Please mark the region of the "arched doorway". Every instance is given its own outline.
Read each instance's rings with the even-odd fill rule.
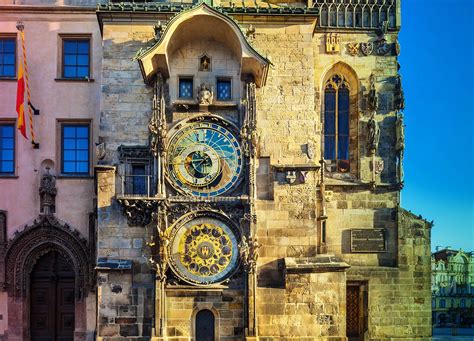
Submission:
[[[73,267],[69,263],[62,255],[55,251],[50,251],[38,259],[30,275],[30,329],[32,341],[43,341],[50,340],[65,341],[74,340],[74,329],[75,323],[74,319],[75,285],[75,275]]]
[[[196,315],[196,321],[195,325],[196,331],[196,337],[195,341],[215,341],[215,318],[213,312],[207,309],[204,309],[199,311]]]

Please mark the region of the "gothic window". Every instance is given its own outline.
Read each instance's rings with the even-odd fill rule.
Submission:
[[[203,309],[197,313],[195,327],[196,325],[196,341],[215,341],[215,317],[211,310]]]
[[[338,172],[348,172],[350,168],[349,159],[349,115],[350,111],[349,98],[350,93],[349,86],[342,76],[335,74],[326,82],[324,92],[324,159],[336,162]]]
[[[445,308],[446,306],[446,301],[443,299],[441,299],[439,303],[440,303],[439,306],[441,308]]]

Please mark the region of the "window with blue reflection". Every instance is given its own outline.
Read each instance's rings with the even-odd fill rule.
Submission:
[[[14,78],[16,76],[16,72],[15,68],[16,64],[16,38],[0,38],[0,77],[10,78]]]
[[[132,164],[132,174],[133,178],[132,182],[133,186],[133,195],[146,195],[147,193],[147,184],[146,169],[145,165],[138,164],[134,164],[133,166]]]
[[[1,124],[0,127],[0,175],[10,175],[14,174],[15,166],[15,154],[14,152],[15,148],[14,131],[15,127],[14,124]]]
[[[180,78],[179,81],[179,98],[190,99],[194,98],[193,97],[193,79],[191,78]]]
[[[440,303],[439,306],[441,308],[445,308],[446,306],[446,301],[443,299],[441,299],[439,303]]]
[[[350,101],[350,95],[348,86],[341,75],[334,75],[327,81],[324,94],[324,159],[337,161],[338,171],[345,172],[349,170],[349,129]]]
[[[229,80],[218,79],[217,82],[217,100],[226,101],[227,101],[232,99],[231,92],[231,81]]]
[[[64,124],[62,127],[62,173],[74,175],[85,175],[89,174],[89,161],[90,155],[89,144],[89,125],[79,124]]]
[[[83,39],[76,40],[72,39],[65,39],[63,42],[63,72],[62,76],[65,78],[74,78],[78,79],[87,78],[90,76],[89,68],[90,58],[90,41]]]

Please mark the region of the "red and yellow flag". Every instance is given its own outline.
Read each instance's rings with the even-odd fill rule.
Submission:
[[[24,103],[25,87],[25,83],[23,75],[23,67],[21,62],[19,62],[18,74],[17,93],[16,105],[16,109],[18,116],[18,128],[26,139],[28,139],[26,133],[26,125],[24,111]]]

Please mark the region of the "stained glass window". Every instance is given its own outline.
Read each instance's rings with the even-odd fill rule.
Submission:
[[[15,53],[16,49],[15,45],[15,38],[0,38],[0,77],[15,77]]]
[[[348,85],[342,76],[336,74],[330,78],[326,84],[324,96],[324,158],[327,160],[333,160],[337,161],[339,171],[349,171],[349,135],[350,95]]]
[[[231,81],[229,80],[218,79],[217,82],[217,99],[223,101],[227,100],[231,100]]]
[[[64,124],[62,127],[62,173],[67,174],[74,174],[85,175],[89,173],[89,125],[79,124]]]
[[[68,39],[63,41],[63,72],[62,76],[65,78],[86,78],[90,76],[89,67],[89,63],[90,41],[87,39]]]
[[[185,98],[189,99],[193,97],[193,79],[191,78],[180,78],[179,81],[179,98]]]
[[[14,150],[15,146],[14,135],[14,124],[2,124],[0,127],[0,175],[13,174],[14,172]]]

